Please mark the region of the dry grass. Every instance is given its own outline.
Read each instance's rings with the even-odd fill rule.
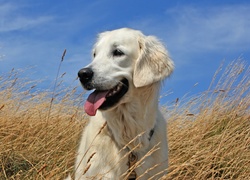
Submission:
[[[18,73],[13,71],[9,77],[1,77],[0,96],[0,179],[58,179],[67,175],[72,170],[79,134],[84,125],[82,108],[78,105],[83,103],[76,96],[75,89],[70,91],[60,92],[55,98],[54,103],[51,107],[51,94],[44,92],[32,92],[34,88],[34,83],[28,83],[18,79]],[[76,97],[76,100],[72,100],[72,97]]]
[[[170,152],[170,166],[168,170],[168,175],[163,179],[246,179],[250,178],[250,92],[249,88],[250,84],[250,67],[239,61],[230,64],[222,74],[219,70],[215,75],[208,91],[186,101],[185,104],[178,102],[172,107],[167,108],[167,113],[169,117],[168,124],[168,133]],[[6,76],[0,77],[0,179],[63,179],[72,170],[80,132],[85,124],[85,117],[82,111],[82,95],[77,95],[75,89],[67,89],[62,92],[60,92],[51,99],[51,94],[44,92],[35,92],[34,83],[27,83],[27,81],[18,79],[18,74],[13,70],[10,76]]]
[[[237,61],[229,65],[217,80],[220,68],[214,77],[209,90],[194,98],[188,101],[184,106],[180,107],[176,104],[176,109],[170,111],[169,129],[168,131],[170,151],[170,164],[169,173],[165,179],[250,179],[250,88],[250,68],[241,62]]]

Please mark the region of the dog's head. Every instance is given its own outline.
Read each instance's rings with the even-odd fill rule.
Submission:
[[[124,102],[125,96],[129,92],[142,87],[148,86],[154,83],[159,82],[172,73],[174,66],[172,61],[169,56],[167,51],[162,44],[155,37],[143,35],[140,31],[124,28],[105,32],[100,34],[98,40],[93,49],[93,62],[79,71],[78,76],[83,87],[88,90],[94,89],[95,91],[89,95],[85,105],[85,109],[86,113],[92,116],[96,114],[97,109],[104,110],[114,107]]]

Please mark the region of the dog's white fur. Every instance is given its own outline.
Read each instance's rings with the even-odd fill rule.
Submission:
[[[174,65],[162,43],[153,36],[145,36],[139,31],[126,28],[105,32],[100,34],[97,42],[94,47],[93,53],[94,55],[92,63],[86,67],[92,67],[94,74],[94,82],[107,89],[113,88],[123,78],[129,79],[129,90],[116,106],[104,111],[97,111],[96,116],[92,117],[83,132],[76,160],[75,169],[75,179],[123,179],[128,171],[128,157],[125,157],[131,149],[138,157],[138,162],[141,160],[140,164],[135,170],[137,177],[141,176],[141,179],[147,179],[151,177],[158,178],[164,174],[168,165],[168,148],[166,136],[166,123],[158,107],[159,90],[162,80],[172,73]],[[123,56],[114,57],[111,53],[117,48],[124,52]],[[145,156],[151,149],[156,149],[149,156]],[[149,138],[151,129],[154,129],[154,133],[151,139]],[[106,121],[107,125],[103,126]]]

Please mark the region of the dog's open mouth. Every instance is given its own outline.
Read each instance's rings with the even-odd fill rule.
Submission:
[[[109,90],[96,90],[89,95],[89,97],[88,97],[84,107],[85,111],[88,115],[93,116],[96,114],[97,109],[104,110],[105,110],[113,106],[119,102],[121,98],[125,95],[128,90],[129,84],[127,79],[123,79],[122,81],[118,83],[115,87]]]

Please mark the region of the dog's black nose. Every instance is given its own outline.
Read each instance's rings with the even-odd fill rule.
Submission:
[[[89,82],[92,78],[94,74],[93,70],[90,68],[84,68],[80,70],[79,69],[78,76],[79,78],[82,83],[85,84]]]

